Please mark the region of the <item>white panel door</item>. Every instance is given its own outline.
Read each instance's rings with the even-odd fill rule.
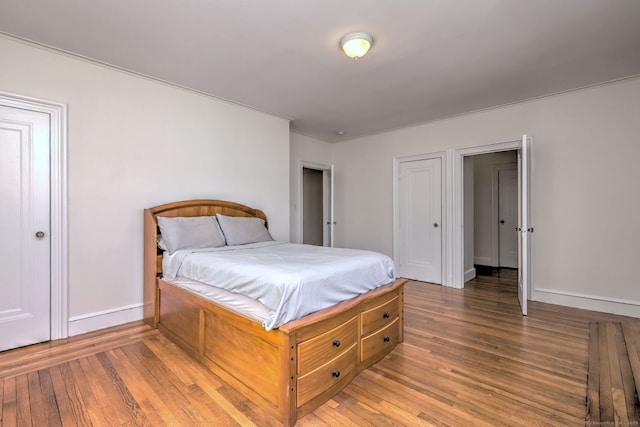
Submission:
[[[442,283],[442,231],[441,221],[442,215],[441,158],[401,162],[399,168],[399,208],[400,250],[398,275],[402,277],[439,284]]]
[[[523,135],[521,148],[518,152],[518,163],[519,201],[518,207],[519,212],[518,239],[519,248],[518,253],[518,295],[523,315],[527,316],[527,303],[529,291],[530,279],[530,237],[533,230],[530,223],[530,196],[529,192],[530,170],[529,164],[530,160],[530,139],[525,135]]]
[[[335,169],[333,163],[330,167],[329,171],[325,171],[325,175],[329,174],[328,175],[329,184],[328,185],[329,189],[328,204],[328,212],[329,210],[327,225],[328,225],[329,233],[328,242],[326,241],[324,242],[324,246],[334,247],[335,223],[335,211],[334,207],[335,197]]]
[[[499,267],[517,268],[518,264],[518,238],[516,229],[518,226],[518,175],[517,168],[512,169],[500,169],[498,172],[498,191],[499,239]]]
[[[0,351],[26,345],[50,340],[50,204],[49,115],[11,107],[0,106],[0,198],[2,205],[0,212],[0,235],[2,239],[0,252]]]

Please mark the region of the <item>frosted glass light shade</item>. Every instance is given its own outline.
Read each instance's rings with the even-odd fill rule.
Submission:
[[[373,44],[372,36],[366,33],[358,32],[348,34],[343,37],[340,42],[341,47],[347,56],[356,60],[366,54]]]

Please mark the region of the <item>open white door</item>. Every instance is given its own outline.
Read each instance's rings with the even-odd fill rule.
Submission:
[[[531,140],[526,135],[522,135],[522,145],[518,152],[518,168],[519,194],[519,202],[518,206],[519,214],[519,224],[517,228],[519,249],[518,254],[518,295],[523,315],[527,316],[527,301],[529,292],[530,270],[530,236],[533,231],[530,221],[529,198],[530,158]]]
[[[334,165],[330,165],[329,175],[330,185],[329,204],[330,209],[329,222],[329,235],[330,233],[329,242],[329,246],[334,248],[334,230],[335,226],[334,207]]]

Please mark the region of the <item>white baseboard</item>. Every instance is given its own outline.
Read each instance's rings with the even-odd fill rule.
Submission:
[[[129,306],[121,307],[114,309],[91,313],[73,317],[69,319],[69,336],[72,336],[125,323],[143,319],[143,304],[135,304]]]
[[[532,289],[532,300],[583,309],[633,317],[640,318],[640,302],[606,298],[595,296],[558,291],[546,289]]]
[[[477,268],[473,267],[472,268],[464,272],[464,281],[466,284],[466,282],[475,278],[477,274],[476,273],[476,269]]]
[[[474,263],[475,265],[488,266],[493,266],[492,259],[489,257],[474,257]]]

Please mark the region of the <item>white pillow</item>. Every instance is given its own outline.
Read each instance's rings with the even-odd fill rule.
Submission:
[[[227,245],[239,245],[267,241],[272,241],[273,239],[265,225],[265,221],[259,218],[245,217],[234,217],[217,214],[218,222],[226,239]]]
[[[221,247],[225,245],[225,239],[215,216],[179,217],[164,217],[158,216],[157,220],[166,249],[171,253],[181,249],[191,249]]]
[[[164,251],[167,251],[168,249],[164,239],[163,240],[162,234],[158,234],[157,237],[157,247]]]

